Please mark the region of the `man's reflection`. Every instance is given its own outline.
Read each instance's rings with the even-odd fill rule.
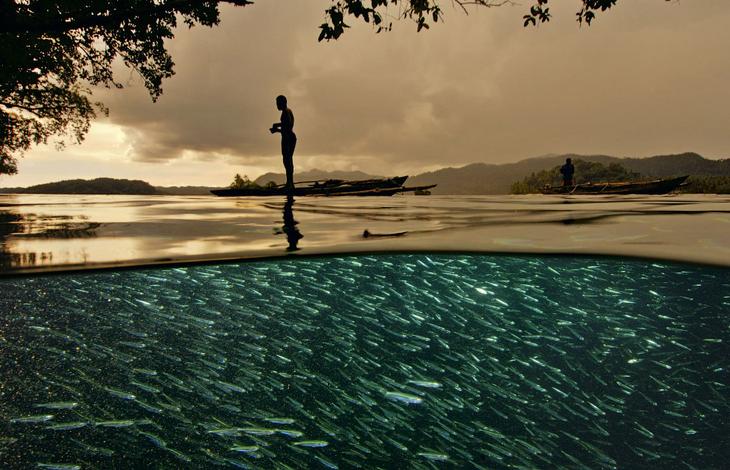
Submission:
[[[293,208],[294,200],[293,196],[288,196],[284,206],[283,217],[284,224],[282,230],[286,235],[289,246],[287,247],[287,251],[295,251],[300,249],[297,246],[299,239],[303,238],[303,236],[296,227],[298,223],[294,218],[293,213]]]

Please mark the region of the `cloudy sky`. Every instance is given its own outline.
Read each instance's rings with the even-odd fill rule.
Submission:
[[[444,1],[446,21],[418,34],[410,21],[395,22],[393,32],[377,35],[368,24],[354,24],[337,42],[317,43],[317,34],[328,0],[262,0],[246,8],[223,7],[221,23],[217,28],[180,28],[168,46],[176,63],[176,75],[164,83],[164,95],[153,104],[139,78],[121,68],[118,77],[127,87],[123,90],[98,90],[95,96],[112,109],[109,117],[95,121],[85,143],[57,152],[53,146],[35,148],[20,161],[18,176],[0,176],[0,186],[22,186],[68,178],[112,177],[142,179],[158,185],[227,185],[236,171],[254,178],[267,171],[282,171],[278,138],[266,130],[279,118],[273,99],[280,93],[287,95],[296,119],[295,130],[299,139],[295,157],[296,169],[356,169],[378,174],[415,174],[425,170],[476,162],[503,163],[543,154],[569,152],[638,157],[695,150],[709,158],[730,158],[730,9],[727,0],[678,1],[667,3],[662,0],[620,1],[613,11],[599,16],[592,26],[580,28],[573,18],[580,1],[564,0],[550,2],[554,20],[537,28],[522,28],[522,16],[530,3],[491,9],[475,9],[467,16]]]

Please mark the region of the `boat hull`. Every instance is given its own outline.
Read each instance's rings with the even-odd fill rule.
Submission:
[[[263,196],[275,196],[292,194],[295,196],[322,196],[337,195],[341,193],[349,193],[402,188],[402,185],[408,177],[404,176],[378,180],[347,181],[335,180],[330,180],[322,182],[316,182],[315,185],[295,187],[292,193],[282,186],[271,188],[246,188],[236,189],[230,188],[211,190],[214,195],[222,197]]]
[[[674,190],[684,183],[688,176],[681,176],[681,177],[643,182],[626,182],[608,183],[582,184],[571,186],[547,187],[542,190],[542,194],[563,194],[586,195],[617,194],[651,194],[655,195],[668,193]]]
[[[425,191],[437,186],[434,183],[433,185],[410,187],[382,188],[377,188],[369,190],[336,193],[332,194],[324,194],[320,196],[391,196],[395,194],[408,192]]]

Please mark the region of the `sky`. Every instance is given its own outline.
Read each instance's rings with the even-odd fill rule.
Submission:
[[[52,145],[35,147],[20,160],[18,176],[0,176],[0,186],[22,186],[73,178],[111,177],[141,179],[156,185],[228,185],[236,172],[254,178],[268,171],[283,172],[278,135],[271,135],[267,129],[279,119],[274,97],[284,93],[294,114],[298,140],[294,170],[358,170],[381,175],[410,174],[478,162],[505,163],[551,153],[607,154],[626,158],[695,151],[708,158],[730,158],[730,8],[726,0],[681,1],[621,0],[611,11],[600,14],[590,27],[580,27],[574,19],[580,1],[564,0],[550,2],[553,20],[536,28],[523,28],[522,21],[530,2],[496,8],[471,8],[468,15],[444,1],[445,21],[419,33],[409,20],[394,21],[392,32],[377,34],[370,25],[350,20],[351,27],[338,41],[318,43],[317,38],[329,0],[262,0],[244,8],[222,6],[219,27],[180,27],[168,45],[177,74],[163,83],[163,95],[153,104],[140,79],[120,65],[116,78],[126,86],[123,90],[96,89],[93,97],[111,108],[109,117],[95,120],[85,141],[59,151]]]

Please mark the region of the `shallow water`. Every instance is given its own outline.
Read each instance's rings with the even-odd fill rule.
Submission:
[[[728,269],[613,259],[420,254],[317,258],[0,280],[0,362],[4,373],[0,393],[0,460],[7,467],[25,468],[38,464],[90,468],[123,468],[151,466],[159,468],[441,468],[723,468],[730,457],[727,442],[730,406],[729,349],[730,278]]]
[[[541,253],[592,254],[653,258],[730,266],[730,197],[713,195],[627,196],[424,196],[352,198],[298,198],[289,205],[284,198],[237,198],[146,196],[0,195],[0,274],[207,260],[239,259],[332,253],[368,253],[386,251],[450,251],[500,253]],[[365,229],[376,236],[363,238]]]

